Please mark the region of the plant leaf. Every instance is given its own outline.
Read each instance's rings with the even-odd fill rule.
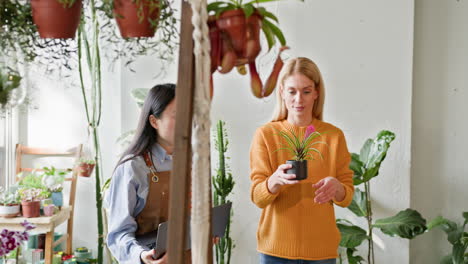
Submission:
[[[246,18],[250,17],[254,12],[255,10],[254,6],[251,4],[247,4],[242,8],[244,12]]]
[[[364,240],[368,238],[368,237],[365,230],[364,230],[358,226],[345,224],[338,220],[337,221],[337,226],[340,231],[341,235],[341,237],[340,246],[348,248],[354,248],[360,245]]]
[[[384,130],[379,132],[376,138],[373,140],[372,145],[368,146],[367,141],[364,148],[360,156],[361,160],[365,165],[366,170],[363,175],[364,182],[368,181],[372,178],[378,175],[381,163],[385,158],[391,142],[395,139],[395,134],[390,131]],[[370,152],[366,153],[366,147],[369,147],[369,151]],[[365,161],[361,159],[367,160]]]
[[[455,244],[454,244],[452,252],[452,262],[455,264],[464,264],[464,257],[465,249],[466,251],[468,245],[465,244],[465,245],[459,242]]]
[[[271,49],[274,45],[276,41],[270,28],[267,24],[268,23],[262,23],[262,31],[264,32],[266,40],[267,40],[268,46],[268,50],[272,50]]]
[[[360,157],[359,155],[355,153],[351,153],[351,157],[350,168],[354,172],[353,179],[353,183],[354,185],[358,185],[364,182],[362,177],[364,169],[364,165],[360,159]]]
[[[367,216],[368,212],[367,213],[366,198],[366,193],[361,191],[360,189],[356,188],[354,193],[352,202],[351,203],[348,208],[350,210],[356,215],[362,217],[363,217]]]
[[[357,255],[353,255],[356,250],[357,252],[357,249],[355,248],[347,248],[346,254],[347,254],[348,263],[351,264],[359,264],[363,262],[364,262],[364,258],[361,256]]]
[[[437,216],[437,217],[431,220],[427,225],[428,230],[431,230],[437,227],[439,227],[445,232],[448,234],[453,231],[457,229],[457,225],[456,223],[441,216]]]
[[[135,100],[137,104],[140,108],[142,107],[148,93],[150,89],[146,88],[136,88],[132,90],[131,91],[131,95]]]
[[[427,228],[426,225],[426,220],[422,217],[420,213],[412,209],[408,209],[401,211],[396,215],[391,217],[386,218],[377,220],[373,226],[379,228],[384,233],[391,236],[395,236],[396,235],[405,238],[411,239],[418,235],[424,233]]]
[[[281,30],[275,25],[272,22],[268,21],[267,17],[266,17],[262,20],[263,24],[268,24],[268,26],[271,30],[273,34],[280,42],[281,46],[285,46],[286,44],[286,40]]]

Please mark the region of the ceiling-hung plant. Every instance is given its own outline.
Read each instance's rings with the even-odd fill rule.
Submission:
[[[374,242],[373,229],[378,228],[385,234],[391,236],[398,236],[402,238],[411,239],[424,233],[427,228],[426,221],[418,211],[408,208],[397,213],[396,215],[381,219],[375,220],[372,211],[370,180],[378,176],[381,165],[385,158],[391,143],[395,139],[395,135],[392,131],[383,130],[373,139],[368,139],[364,144],[359,153],[352,153],[350,168],[354,173],[353,180],[355,187],[355,191],[352,202],[348,208],[352,212],[358,217],[365,218],[367,223],[366,230],[344,219],[337,219],[337,225],[341,233],[341,237],[340,247],[344,248],[346,252],[344,255],[340,254],[340,263],[344,263],[345,258],[349,264],[364,263],[372,264],[376,263],[374,255]],[[361,245],[367,239],[367,262],[362,256],[356,255],[357,247]],[[364,185],[364,191],[357,187]]]
[[[41,38],[48,38],[61,39],[74,38],[80,21],[82,5],[82,0],[31,0],[31,3],[33,20],[36,25]]]
[[[20,89],[21,81],[21,77],[19,73],[8,67],[4,67],[0,66],[0,112],[4,112],[7,107],[11,106],[17,102],[14,102],[20,100],[20,98],[12,98],[15,97],[19,97],[14,93]]]
[[[177,51],[179,33],[177,27],[176,11],[173,7],[173,0],[127,0],[137,6],[140,5],[142,8],[140,12],[136,11],[135,31],[133,34],[129,26],[124,26],[125,30],[120,26],[126,22],[122,14],[114,10],[116,3],[111,0],[105,0],[97,3],[97,8],[100,12],[101,21],[100,33],[100,37],[102,41],[112,45],[104,51],[104,56],[111,59],[114,62],[120,59],[124,60],[124,64],[132,71],[134,71],[131,64],[140,57],[145,56],[154,56],[162,62],[167,63],[172,62],[176,49]],[[157,8],[157,16],[153,18],[147,15],[144,10],[143,6],[151,6],[151,8]],[[152,33],[145,36],[139,36],[138,32],[149,31]],[[121,33],[119,36],[114,27],[114,22],[118,25]],[[149,29],[142,30],[137,27],[150,26]],[[162,73],[165,67],[164,66],[160,69]]]
[[[242,0],[228,0],[226,1],[218,1],[210,3],[207,8],[210,15],[208,23],[210,30],[211,54],[211,72],[219,71],[221,73],[229,73],[236,65],[240,74],[246,74],[245,65],[248,65],[250,73],[252,94],[256,97],[261,98],[269,96],[273,91],[276,86],[277,79],[283,63],[280,57],[281,53],[286,47],[286,41],[282,32],[277,25],[279,22],[276,16],[258,4],[277,0],[255,0],[244,3]],[[265,34],[269,52],[278,40],[281,47],[271,73],[264,85],[258,74],[255,60],[261,51],[260,36],[260,30]]]

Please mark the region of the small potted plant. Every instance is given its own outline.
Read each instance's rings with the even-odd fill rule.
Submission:
[[[19,194],[21,199],[22,212],[23,216],[27,218],[38,217],[40,216],[40,201],[45,198],[46,198],[51,194],[45,190],[36,188],[24,188],[19,190]]]
[[[282,131],[278,131],[278,135],[282,137],[286,142],[286,143],[283,147],[276,150],[275,151],[285,150],[293,154],[292,160],[287,160],[286,163],[288,164],[292,164],[292,168],[287,170],[286,173],[296,175],[296,180],[302,180],[306,179],[308,174],[307,167],[307,161],[315,159],[311,152],[315,152],[319,154],[322,159],[323,159],[321,152],[316,148],[312,147],[317,144],[325,144],[327,143],[318,141],[314,142],[314,139],[322,135],[317,131],[313,125],[309,125],[306,130],[303,136],[295,134],[293,130]]]
[[[86,177],[90,177],[94,169],[96,162],[95,164],[95,160],[91,159],[89,159],[81,158],[76,169],[78,170],[78,176]]]
[[[42,185],[47,188],[47,189],[51,194],[51,198],[54,205],[60,208],[63,206],[63,192],[62,194],[63,187],[63,183],[68,172],[69,171],[61,171],[56,169],[54,166],[49,167],[43,167],[44,172],[42,176]]]
[[[217,70],[221,73],[227,73],[231,71],[234,66],[237,66],[240,73],[245,74],[245,65],[248,64],[251,78],[251,88],[254,95],[258,98],[269,96],[275,88],[278,76],[283,64],[279,54],[286,48],[286,41],[282,32],[276,25],[279,22],[275,15],[268,11],[263,7],[258,6],[259,2],[277,1],[273,0],[260,1],[254,0],[244,3],[240,0],[229,0],[227,1],[218,1],[210,3],[207,8],[210,15],[208,22],[210,30],[211,54],[211,73]],[[255,60],[261,50],[260,39],[260,30],[262,30],[267,41],[269,50],[274,46],[278,39],[282,47],[275,62],[272,72],[264,85],[258,75]]]
[[[91,250],[85,247],[80,247],[75,249],[74,255],[76,258],[78,262],[86,262],[90,259],[92,259],[92,254]]]
[[[18,216],[20,213],[19,197],[17,191],[13,192],[10,190],[4,189],[4,188],[0,186],[0,217],[9,218]]]

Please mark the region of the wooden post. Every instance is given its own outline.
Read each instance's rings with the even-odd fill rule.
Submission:
[[[178,69],[178,78],[176,92],[176,108],[177,116],[175,128],[175,138],[173,167],[170,183],[169,217],[168,236],[168,263],[175,264],[180,264],[184,263],[184,254],[185,238],[187,231],[187,222],[191,173],[191,139],[193,107],[194,79],[194,66],[193,43],[192,35],[193,29],[191,21],[192,13],[190,4],[186,1],[182,1],[179,60]]]

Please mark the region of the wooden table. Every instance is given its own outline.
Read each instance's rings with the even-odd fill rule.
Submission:
[[[61,238],[54,242],[54,231],[56,227],[65,222],[70,218],[72,206],[64,206],[57,213],[50,217],[44,216],[33,218],[18,217],[12,218],[0,218],[0,229],[4,228],[15,231],[24,231],[24,227],[21,225],[25,220],[32,224],[36,226],[36,228],[32,230],[35,233],[46,233],[45,251],[44,249],[45,257],[45,264],[52,264],[53,252],[53,248],[67,239],[68,234],[64,234]],[[66,253],[70,254],[72,249],[67,247]]]

